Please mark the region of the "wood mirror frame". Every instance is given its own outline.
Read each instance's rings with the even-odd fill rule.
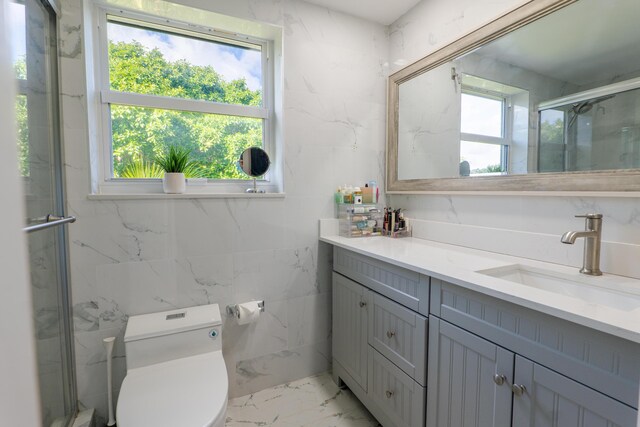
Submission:
[[[584,172],[538,173],[516,175],[398,180],[398,133],[399,89],[400,84],[484,45],[502,36],[579,0],[532,0],[519,7],[391,75],[388,82],[387,135],[386,158],[386,190],[389,194],[442,192],[449,193],[472,192],[549,192],[640,192],[640,169],[594,171]]]

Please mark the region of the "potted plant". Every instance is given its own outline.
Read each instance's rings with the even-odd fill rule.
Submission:
[[[169,194],[184,193],[186,190],[186,175],[191,177],[196,175],[197,167],[190,159],[190,150],[184,147],[170,146],[168,152],[163,155],[157,155],[154,161],[157,165],[164,170],[163,185],[164,192]]]

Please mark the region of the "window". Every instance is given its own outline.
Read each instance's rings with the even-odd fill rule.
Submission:
[[[539,111],[539,133],[538,168],[537,172],[562,172],[566,171],[565,162],[566,151],[565,142],[565,130],[566,114],[564,110],[559,108],[552,108]]]
[[[197,167],[195,177],[216,180],[248,179],[236,167],[237,160],[245,147],[258,146],[272,153],[273,81],[269,60],[270,43],[264,40],[117,10],[101,10],[99,30],[100,62],[99,84],[103,135],[104,179],[108,181],[160,177],[162,173],[152,166],[154,157],[174,145],[188,148]]]
[[[12,35],[11,56],[14,72],[17,82],[17,95],[15,103],[15,110],[17,126],[19,169],[21,176],[28,178],[30,174],[29,151],[28,117],[27,106],[27,97],[28,87],[27,82],[26,43],[26,33],[25,8],[24,4],[9,2],[8,5],[10,31]]]
[[[507,135],[507,98],[501,94],[470,89],[463,86],[463,92],[461,96],[461,116],[460,171],[461,175],[476,175],[499,174],[508,173],[509,142],[505,135]]]

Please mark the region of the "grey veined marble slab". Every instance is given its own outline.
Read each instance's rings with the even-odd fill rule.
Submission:
[[[340,390],[332,380],[329,373],[325,373],[266,389],[256,393],[230,400],[228,406],[226,427],[268,426],[283,427],[375,427],[380,425],[367,410],[349,390]]]

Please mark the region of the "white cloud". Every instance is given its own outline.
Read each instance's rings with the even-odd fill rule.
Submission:
[[[158,48],[167,60],[173,62],[183,59],[193,65],[206,66],[211,66],[227,81],[244,78],[251,90],[261,89],[261,55],[259,51],[230,47],[215,43],[190,38],[134,28],[110,23],[108,27],[109,39],[115,42],[130,42],[135,40],[150,49]]]

